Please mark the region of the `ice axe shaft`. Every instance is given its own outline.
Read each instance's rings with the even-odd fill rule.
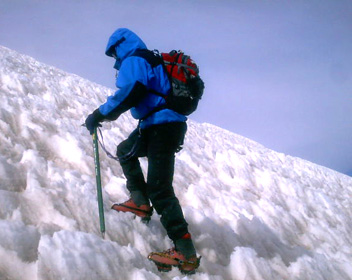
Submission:
[[[105,220],[104,215],[103,200],[102,193],[101,180],[100,165],[99,154],[98,141],[97,128],[94,128],[94,132],[92,136],[93,140],[94,161],[95,163],[96,182],[97,188],[97,196],[99,212],[100,228],[101,233],[103,238],[105,237]]]

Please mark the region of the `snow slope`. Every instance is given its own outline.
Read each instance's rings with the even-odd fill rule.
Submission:
[[[4,47],[0,48],[0,279],[22,279],[51,279],[217,279],[251,280],[256,279],[352,279],[352,248],[350,234],[352,230],[352,178],[309,162],[272,151],[253,141],[208,124],[200,124],[190,121],[185,147],[177,156],[174,186],[183,208],[199,254],[203,256],[198,273],[193,276],[182,276],[176,268],[169,273],[160,273],[146,257],[149,252],[167,249],[172,245],[155,214],[149,225],[143,224],[131,214],[112,212],[109,207],[116,201],[123,201],[128,198],[121,169],[118,163],[108,158],[101,152],[101,164],[107,236],[103,240],[100,234],[91,137],[81,125],[87,115],[111,94],[112,90],[46,65]],[[118,121],[104,125],[104,139],[108,149],[114,151],[116,145],[132,131],[137,123],[126,113]],[[143,170],[148,164],[142,160]]]

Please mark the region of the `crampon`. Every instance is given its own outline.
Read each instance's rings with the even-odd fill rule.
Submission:
[[[153,252],[148,255],[148,259],[155,263],[159,271],[168,272],[172,270],[172,267],[178,267],[182,274],[194,274],[199,266],[201,257],[198,257],[195,255],[187,259],[182,253],[178,252],[174,247],[163,252]]]
[[[150,220],[153,213],[153,207],[152,207],[148,205],[142,205],[138,206],[134,203],[132,199],[129,199],[129,200],[123,203],[119,204],[114,204],[111,208],[119,212],[129,212],[134,214],[142,219],[142,222],[148,223]]]

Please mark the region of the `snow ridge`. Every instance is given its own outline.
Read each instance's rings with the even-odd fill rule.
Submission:
[[[174,186],[184,211],[199,254],[203,256],[198,273],[193,276],[184,277],[175,269],[169,273],[161,273],[145,258],[150,251],[164,250],[172,245],[155,214],[148,226],[129,215],[110,211],[111,203],[128,198],[121,169],[118,164],[101,153],[103,192],[107,234],[104,240],[100,237],[91,137],[81,125],[87,115],[111,94],[112,90],[39,62],[27,56],[0,46],[0,260],[0,279],[220,279],[352,279],[352,245],[349,236],[352,231],[352,178],[316,164],[272,151],[253,141],[209,124],[201,124],[190,121],[184,148],[177,156]],[[136,127],[136,122],[126,113],[118,121],[104,125],[103,133],[106,145],[110,151]],[[147,162],[142,159],[142,168],[146,172]]]

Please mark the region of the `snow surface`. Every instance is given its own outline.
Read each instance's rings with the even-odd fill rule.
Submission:
[[[4,47],[0,47],[0,235],[0,279],[86,279],[203,279],[232,279],[236,280],[269,279],[352,279],[352,250],[350,234],[352,230],[352,178],[313,163],[272,151],[250,140],[209,124],[201,124],[189,121],[189,128],[184,149],[177,156],[174,185],[202,261],[197,274],[185,277],[175,268],[169,273],[160,273],[146,257],[149,252],[168,249],[172,245],[155,214],[148,226],[128,213],[118,213],[109,209],[114,201],[123,201],[128,198],[120,165],[100,152],[106,225],[107,232],[104,240],[100,234],[91,135],[81,126],[87,115],[111,94],[112,90],[39,62]],[[107,148],[111,150],[132,131],[137,122],[126,113],[118,121],[104,125],[104,137]],[[142,165],[145,172],[147,164],[143,159]]]

